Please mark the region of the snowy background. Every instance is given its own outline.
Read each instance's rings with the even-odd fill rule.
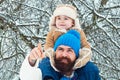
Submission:
[[[33,48],[40,42],[43,45],[45,42],[46,36],[49,29],[48,25],[49,23],[49,19],[56,6],[57,5],[63,3],[71,4],[78,8],[77,9],[79,14],[79,19],[81,23],[81,27],[82,27],[86,35],[88,40],[91,44],[93,54],[92,61],[99,67],[100,73],[102,80],[120,80],[120,0],[0,0],[0,80],[19,80],[19,71],[22,63],[25,57],[30,51]]]

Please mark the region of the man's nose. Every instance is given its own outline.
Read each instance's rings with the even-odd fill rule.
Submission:
[[[63,57],[67,57],[67,52],[65,50],[62,54]]]

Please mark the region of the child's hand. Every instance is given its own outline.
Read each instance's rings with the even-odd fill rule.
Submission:
[[[28,56],[28,60],[31,66],[34,66],[37,60],[37,59],[41,59],[44,58],[44,54],[43,53],[41,44],[39,43],[37,47],[33,48],[31,52],[30,53],[29,58]]]

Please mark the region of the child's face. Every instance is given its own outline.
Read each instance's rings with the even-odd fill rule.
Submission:
[[[62,15],[58,16],[57,16],[55,20],[56,27],[62,29],[66,29],[66,30],[70,28],[74,25],[74,20],[66,16]]]

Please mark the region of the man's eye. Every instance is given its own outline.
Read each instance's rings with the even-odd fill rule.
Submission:
[[[74,51],[70,49],[69,48],[68,52],[71,53]]]
[[[64,50],[62,48],[58,48],[58,50]]]

